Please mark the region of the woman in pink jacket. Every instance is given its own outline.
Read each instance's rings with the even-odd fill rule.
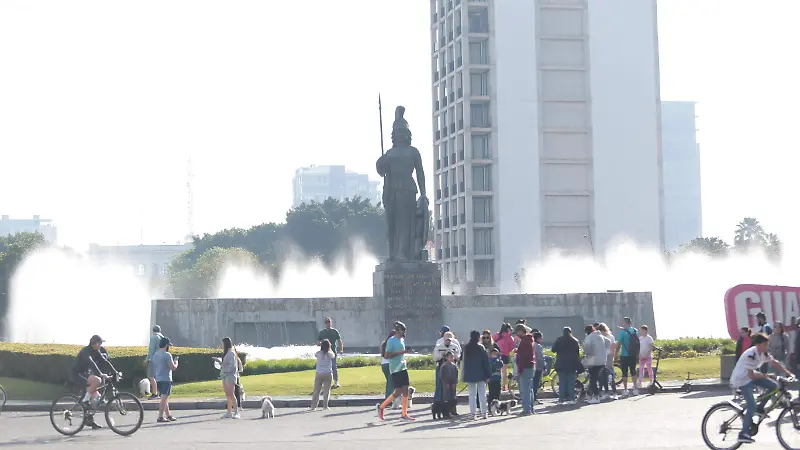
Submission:
[[[504,391],[508,391],[508,379],[507,366],[509,363],[509,356],[515,347],[515,341],[510,324],[504,323],[501,327],[500,331],[494,335],[495,346],[499,348],[503,364],[502,375],[502,386]]]

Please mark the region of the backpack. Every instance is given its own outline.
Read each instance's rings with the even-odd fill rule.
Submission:
[[[629,339],[627,344],[626,349],[628,356],[632,356],[638,358],[640,350],[640,344],[639,339],[636,333],[631,333],[629,328],[625,329],[625,331],[628,335]]]

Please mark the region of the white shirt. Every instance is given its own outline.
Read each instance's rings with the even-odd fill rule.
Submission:
[[[756,371],[765,363],[772,361],[772,357],[767,352],[763,353],[758,353],[757,348],[753,346],[742,353],[731,374],[730,383],[734,388],[740,388],[752,381],[748,374],[750,370]]]
[[[654,339],[649,335],[639,337],[640,345],[639,358],[652,358],[652,353],[654,346]]]
[[[611,345],[609,349],[607,351],[607,356],[611,356],[614,350],[614,347],[616,343],[616,340],[613,334],[614,333],[609,333],[603,336],[611,341]]]

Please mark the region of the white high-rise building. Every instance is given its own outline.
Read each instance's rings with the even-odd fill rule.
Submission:
[[[697,237],[702,236],[701,170],[699,148],[697,141],[697,132],[695,108],[695,102],[665,101],[662,105],[662,142],[665,246],[667,250],[673,250]]]
[[[442,266],[444,281],[477,284],[480,291],[513,290],[515,272],[555,250],[602,255],[618,239],[626,237],[640,244],[664,248],[661,179],[659,78],[656,0],[431,0],[432,100],[434,134],[436,257]]]
[[[381,193],[379,187],[380,182],[370,180],[368,175],[347,171],[344,166],[339,165],[325,166],[313,166],[296,169],[293,181],[293,199],[292,206],[296,207],[303,203],[314,201],[321,203],[328,198],[335,198],[341,200],[357,197],[370,200],[373,206],[381,201]]]
[[[57,228],[50,219],[43,219],[38,215],[34,215],[32,219],[13,219],[8,215],[3,215],[0,218],[0,236],[7,236],[18,233],[27,232],[37,232],[43,235],[44,239],[49,243],[54,245],[57,244]]]

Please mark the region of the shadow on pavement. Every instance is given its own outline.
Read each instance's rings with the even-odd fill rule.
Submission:
[[[733,394],[729,391],[717,390],[719,391],[701,391],[689,394],[681,395],[680,398],[683,399],[693,399],[708,398],[717,397],[732,398]]]
[[[335,430],[327,431],[309,434],[308,437],[317,437],[329,435],[339,434],[343,434],[347,432],[357,431],[365,429],[381,427],[389,425],[391,423],[378,423],[370,422],[362,426],[357,427]]]
[[[55,443],[58,442],[67,442],[74,443],[80,440],[80,438],[76,436],[71,437],[63,436],[55,436],[53,437],[48,437],[25,439],[17,439],[6,442],[0,442],[0,448],[5,447],[13,447],[30,445],[31,446],[37,446]]]
[[[358,410],[342,412],[338,413],[329,413],[324,415],[324,417],[334,417],[354,415],[368,413],[372,412],[372,413],[376,412],[374,407],[370,408]]]

